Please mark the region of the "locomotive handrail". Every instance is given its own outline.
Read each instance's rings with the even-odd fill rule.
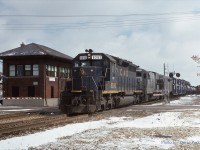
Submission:
[[[100,87],[101,90],[103,90],[105,86],[104,85],[104,78],[106,77],[102,76],[99,76],[99,78],[101,82],[98,83]],[[101,80],[102,78],[102,82]]]
[[[94,76],[91,77],[96,87],[96,90],[98,90],[98,87],[93,77]]]
[[[106,70],[104,75],[105,79],[107,77],[107,73],[109,69],[110,68],[106,68]]]

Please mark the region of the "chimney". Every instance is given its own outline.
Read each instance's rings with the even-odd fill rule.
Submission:
[[[24,42],[22,42],[21,45],[21,47],[25,46]]]

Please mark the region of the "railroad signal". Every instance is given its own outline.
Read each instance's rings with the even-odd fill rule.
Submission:
[[[94,51],[92,49],[88,49],[90,50],[86,49],[85,52],[92,53]]]
[[[180,77],[180,73],[171,72],[170,74],[169,72],[169,77],[172,78],[173,78],[174,75],[177,75],[175,76],[179,78]]]
[[[197,55],[193,55],[191,58],[196,62],[199,64],[200,64],[200,57]],[[197,76],[200,76],[200,73],[197,73]],[[200,67],[200,66],[196,66],[199,67]]]

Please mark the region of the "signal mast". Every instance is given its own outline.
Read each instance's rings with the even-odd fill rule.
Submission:
[[[200,64],[200,57],[197,55],[193,55],[191,58],[198,64]],[[197,76],[200,76],[200,73],[197,73]],[[200,66],[196,66],[199,67],[200,67]]]

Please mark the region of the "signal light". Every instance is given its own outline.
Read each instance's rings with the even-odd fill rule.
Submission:
[[[180,77],[180,73],[176,73],[176,77]]]
[[[173,78],[173,73],[171,73],[173,72],[169,73],[169,77],[172,78]]]
[[[174,74],[176,74],[176,77],[180,77],[180,73],[175,73],[171,72],[170,74],[169,72],[169,77],[172,78],[173,78]]]

